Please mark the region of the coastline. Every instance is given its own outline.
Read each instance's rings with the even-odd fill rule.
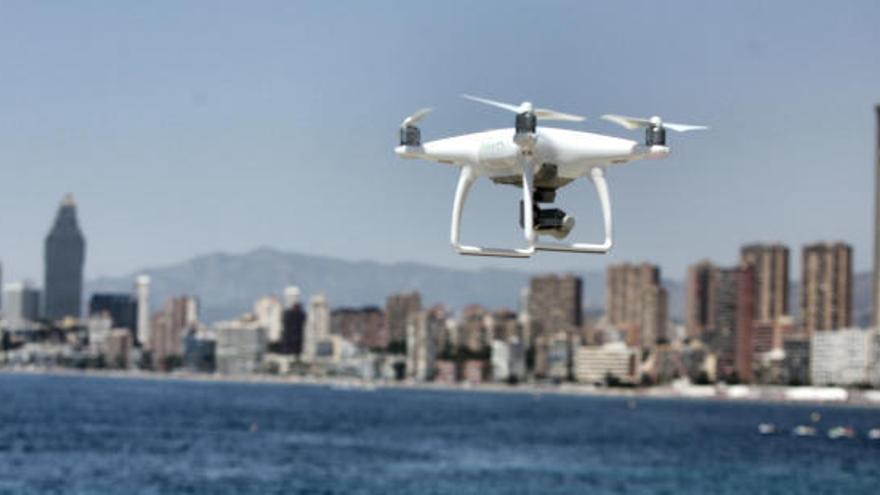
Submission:
[[[836,387],[793,387],[777,386],[715,385],[659,386],[639,388],[610,388],[572,383],[555,384],[527,383],[515,385],[488,382],[482,383],[449,383],[404,381],[398,382],[377,380],[373,381],[345,378],[266,375],[225,375],[185,372],[163,373],[135,371],[103,370],[76,370],[68,368],[0,368],[0,375],[56,376],[61,377],[216,383],[259,384],[326,387],[339,390],[365,391],[390,390],[502,393],[514,394],[584,396],[637,399],[700,400],[726,402],[865,407],[880,409],[880,391],[847,389]]]

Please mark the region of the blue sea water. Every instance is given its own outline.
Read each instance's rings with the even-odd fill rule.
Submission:
[[[314,386],[218,383],[0,374],[0,493],[164,494],[169,493],[239,494],[302,493],[453,493],[458,494],[535,493],[880,493],[880,442],[865,439],[866,428],[880,426],[880,410],[865,408],[639,399],[633,409],[627,399],[546,395],[404,390],[353,391]],[[808,422],[811,411],[821,411],[821,437],[799,439],[786,433],[771,437],[757,435],[757,424],[768,421],[785,428]],[[859,439],[829,440],[823,431],[836,424],[852,425],[859,431]]]

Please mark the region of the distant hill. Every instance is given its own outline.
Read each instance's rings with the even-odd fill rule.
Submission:
[[[202,318],[208,322],[231,318],[250,310],[254,301],[261,296],[281,293],[285,286],[298,285],[306,296],[322,292],[327,295],[332,307],[374,305],[382,306],[388,294],[408,290],[417,290],[422,294],[424,305],[443,303],[458,309],[474,302],[492,308],[517,308],[520,290],[533,274],[525,271],[496,269],[460,270],[415,263],[382,263],[370,261],[349,261],[336,258],[281,251],[269,248],[260,248],[243,254],[218,253],[199,256],[177,264],[145,269],[121,277],[103,277],[87,281],[86,288],[87,294],[100,291],[131,291],[136,274],[145,273],[152,277],[152,303],[156,308],[168,297],[185,294],[197,295],[202,303]],[[583,277],[585,310],[601,310],[605,299],[605,277],[603,271],[571,272]],[[857,273],[854,282],[854,315],[856,323],[866,324],[870,316],[872,286],[870,272]],[[672,279],[663,279],[669,295],[669,311],[672,318],[679,321],[683,319],[685,300],[684,282]],[[799,306],[799,284],[791,284],[791,312],[797,313]]]

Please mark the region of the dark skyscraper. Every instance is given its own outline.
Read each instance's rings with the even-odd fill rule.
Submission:
[[[105,313],[111,317],[114,328],[127,328],[132,334],[133,342],[137,334],[137,302],[132,295],[124,293],[96,293],[91,296],[88,308],[88,313],[90,316]]]
[[[298,355],[302,353],[303,347],[304,329],[306,318],[306,314],[299,303],[295,303],[283,312],[282,348],[281,351],[284,354],[294,354]]]
[[[45,305],[45,317],[51,320],[57,320],[69,316],[80,318],[82,300],[83,270],[85,255],[85,240],[78,226],[76,214],[76,206],[72,195],[67,195],[62,201],[53,225],[46,239],[44,255],[45,269],[44,289]]]

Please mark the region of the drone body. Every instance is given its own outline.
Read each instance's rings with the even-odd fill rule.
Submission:
[[[529,102],[517,106],[466,96],[470,99],[516,112],[516,128],[498,129],[421,143],[421,131],[416,125],[430,110],[424,109],[405,119],[401,126],[401,143],[394,151],[403,158],[428,160],[460,167],[460,175],[454,199],[450,241],[454,249],[461,254],[489,256],[528,257],[538,250],[590,253],[606,253],[613,244],[610,200],[604,175],[607,167],[636,160],[663,158],[671,152],[665,142],[665,129],[683,131],[705,129],[700,126],[662,123],[659,118],[645,119],[608,115],[602,117],[631,129],[646,127],[645,143],[592,133],[537,126],[537,119],[548,120],[583,121],[583,117],[542,109],[534,109]],[[474,181],[483,175],[496,183],[522,187],[523,197],[520,207],[520,221],[527,245],[519,248],[493,248],[465,245],[460,242],[460,225],[465,200]],[[555,202],[556,190],[583,176],[589,177],[596,189],[602,209],[605,229],[605,240],[600,244],[547,242],[539,240],[538,236],[551,236],[561,240],[574,228],[574,218],[559,209],[543,209],[538,204]]]

